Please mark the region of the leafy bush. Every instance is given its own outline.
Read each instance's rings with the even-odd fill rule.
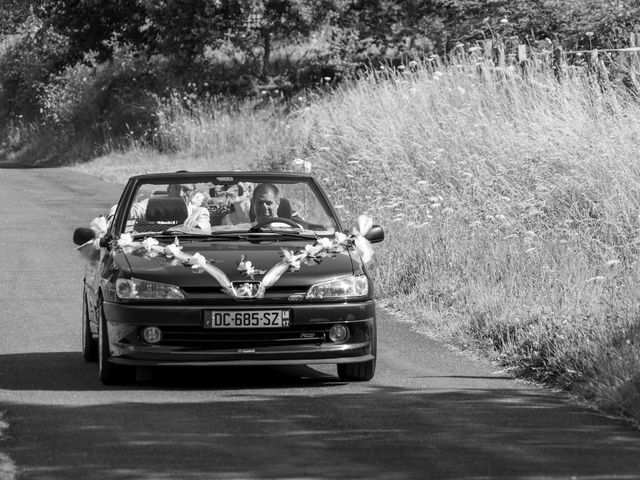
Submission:
[[[74,139],[81,135],[87,135],[95,141],[96,148],[113,140],[117,143],[128,137],[133,138],[144,138],[157,124],[157,110],[158,104],[154,93],[161,91],[168,85],[166,57],[158,56],[147,57],[125,46],[114,46],[112,59],[100,62],[95,54],[88,54],[79,62],[72,66],[66,68],[58,75],[54,76],[49,84],[43,88],[42,103],[45,124],[63,133],[66,138]]]
[[[10,45],[0,51],[0,127],[16,121],[29,122],[38,120],[41,106],[39,102],[40,92],[49,79],[51,72],[55,71],[66,60],[68,52],[68,43],[66,38],[50,28],[44,26],[42,21],[31,14],[24,23],[20,25],[12,39]]]

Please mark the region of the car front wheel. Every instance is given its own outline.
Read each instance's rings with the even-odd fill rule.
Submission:
[[[90,327],[88,309],[88,304],[85,291],[83,294],[82,327],[82,351],[85,361],[90,362],[96,362],[98,359],[98,341],[93,338]]]
[[[110,357],[109,341],[106,323],[102,306],[102,302],[100,302],[97,310],[98,312],[99,335],[98,342],[98,349],[99,377],[101,382],[106,385],[113,385],[130,383],[134,381],[136,371],[135,367],[113,364],[108,361]]]
[[[337,367],[339,378],[343,381],[368,381],[372,379],[375,373],[376,364],[376,360],[374,359],[369,361],[356,363],[338,364]]]

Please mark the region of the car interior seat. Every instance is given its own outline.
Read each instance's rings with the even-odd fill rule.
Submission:
[[[146,220],[150,222],[166,222],[178,224],[183,223],[188,216],[188,211],[187,206],[182,198],[176,197],[154,196],[149,199],[146,211]]]
[[[176,197],[170,197],[161,194],[157,196],[153,196],[149,198],[146,211],[145,218],[136,222],[134,230],[138,232],[155,231],[163,230],[169,226],[183,223],[188,216],[188,211],[187,206],[182,198]]]

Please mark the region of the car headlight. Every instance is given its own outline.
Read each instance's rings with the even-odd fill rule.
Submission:
[[[325,299],[357,297],[367,296],[369,293],[369,283],[368,278],[364,275],[357,275],[324,282],[316,284],[310,287],[306,296],[307,299]]]
[[[183,291],[179,287],[172,285],[149,281],[136,279],[126,279],[120,278],[116,280],[116,296],[122,300],[181,300],[185,298]]]

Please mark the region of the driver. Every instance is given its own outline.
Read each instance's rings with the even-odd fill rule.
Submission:
[[[252,193],[250,201],[243,196],[239,196],[233,201],[236,206],[235,212],[225,216],[222,221],[222,225],[234,225],[249,224],[253,226],[265,220],[278,217],[278,210],[280,203],[279,191],[277,187],[270,183],[263,183],[256,186]],[[255,219],[251,223],[249,210],[255,214]],[[240,204],[246,202],[248,208],[239,208]]]
[[[252,203],[252,207],[255,213],[255,221],[259,223],[265,220],[278,217],[278,208],[280,204],[279,191],[275,185],[268,183],[264,183],[257,186],[253,192]]]

